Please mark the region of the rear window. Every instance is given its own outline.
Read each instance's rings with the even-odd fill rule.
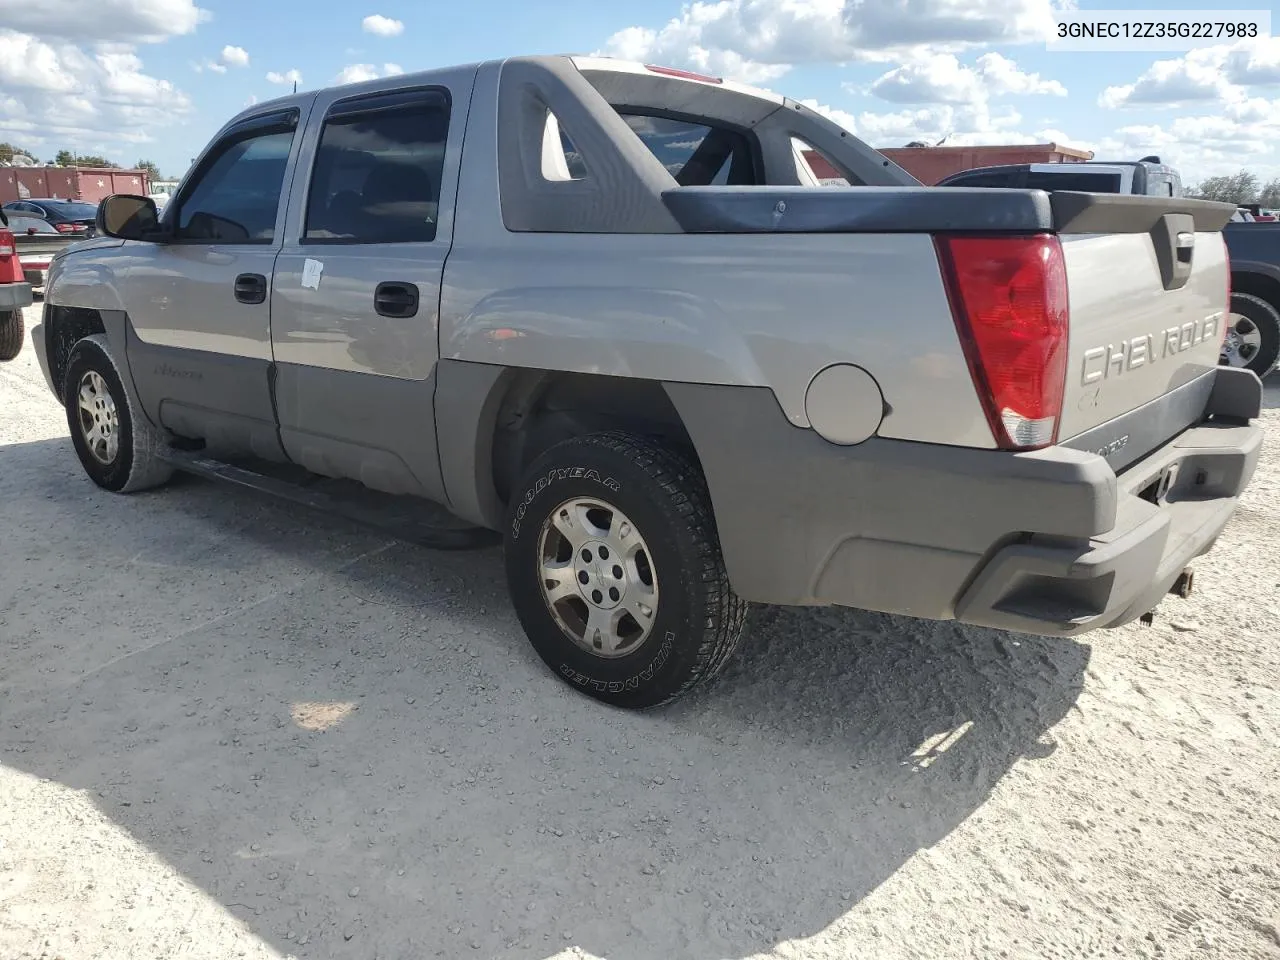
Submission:
[[[58,215],[70,219],[91,219],[96,216],[97,206],[93,204],[80,202],[57,202],[45,201],[41,205]]]
[[[25,216],[11,212],[7,216],[9,229],[15,234],[29,234],[33,229],[36,234],[47,234],[62,235],[49,222],[41,218]]]
[[[1063,173],[1029,172],[1027,176],[1026,188],[1047,191],[1067,191],[1109,193],[1120,193],[1121,179],[1118,173]]]
[[[731,130],[683,120],[631,113],[621,113],[622,117],[650,151],[681,186],[734,185],[754,185],[758,184],[749,141],[744,134]]]
[[[999,188],[1012,187],[1015,177],[1021,177],[1022,171],[990,171],[988,172],[954,176],[946,179],[945,185],[952,186],[991,188]]]

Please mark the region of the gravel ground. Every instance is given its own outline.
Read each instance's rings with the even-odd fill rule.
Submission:
[[[1247,500],[1213,555],[1197,564],[1197,597],[1167,601],[1156,624],[1061,642],[848,611],[758,609],[740,654],[721,682],[668,710],[643,716],[612,712],[568,691],[535,660],[505,599],[498,553],[440,554],[396,543],[346,523],[195,479],[131,498],[100,493],[82,474],[30,349],[0,370],[0,951],[4,960],[299,958],[837,958],[1280,957],[1280,429],[1270,440]],[[1272,382],[1266,418],[1280,428],[1280,383]]]

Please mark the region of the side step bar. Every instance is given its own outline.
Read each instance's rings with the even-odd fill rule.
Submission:
[[[359,495],[318,489],[320,485],[341,483],[309,475],[310,482],[298,482],[206,457],[197,451],[186,451],[171,447],[161,453],[161,458],[178,470],[201,477],[230,483],[368,526],[407,542],[439,550],[470,550],[497,546],[502,540],[497,532],[467,524],[457,519],[435,504],[410,498],[379,494],[360,488]],[[431,523],[434,513],[444,522]]]

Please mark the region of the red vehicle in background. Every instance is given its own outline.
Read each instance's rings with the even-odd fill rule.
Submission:
[[[33,302],[32,285],[27,282],[14,235],[9,228],[9,220],[0,209],[0,362],[14,359],[20,351],[25,336],[22,309]]]

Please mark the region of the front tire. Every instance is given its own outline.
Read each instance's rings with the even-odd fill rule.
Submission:
[[[159,457],[164,445],[163,436],[153,427],[125,389],[105,336],[98,334],[79,340],[71,350],[64,379],[63,398],[73,445],[86,473],[98,486],[113,492],[128,493],[159,486],[171,478],[174,469]]]
[[[671,702],[717,675],[732,654],[742,633],[747,606],[729,585],[704,480],[689,459],[655,442],[626,434],[606,433],[571,439],[550,448],[531,466],[511,499],[505,535],[506,572],[513,604],[527,636],[541,658],[563,680],[583,693],[615,706],[638,709]]]
[[[19,355],[25,338],[25,327],[23,315],[21,310],[0,312],[0,361],[11,361]]]
[[[1275,367],[1280,355],[1280,312],[1269,302],[1251,294],[1232,293],[1230,303],[1230,313],[1220,361],[1224,365],[1249,369],[1261,377],[1265,376]]]

